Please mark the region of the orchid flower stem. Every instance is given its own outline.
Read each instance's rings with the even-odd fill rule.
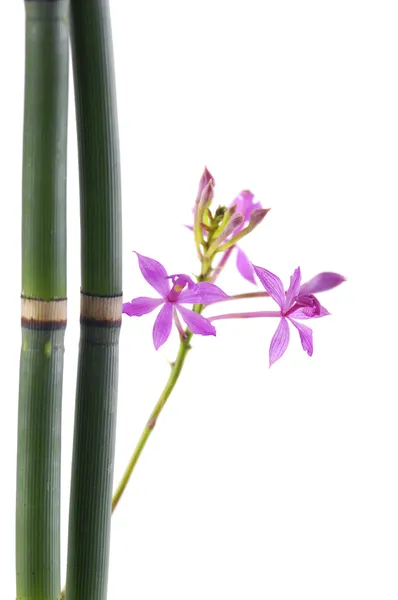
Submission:
[[[175,361],[172,365],[171,373],[160,397],[153,410],[143,431],[115,493],[112,500],[112,512],[114,511],[120,500],[124,492],[132,474],[136,464],[145,446],[147,441],[155,426],[158,418],[170,395],[179,377],[190,347],[190,341],[192,334],[188,333],[186,339],[181,341],[178,353]]]
[[[244,229],[234,236],[229,240],[217,248],[216,252],[218,253],[220,252],[224,252],[235,245],[244,237],[250,232],[250,230],[249,226]]]
[[[231,253],[232,253],[233,247],[230,247],[224,254],[220,260],[211,277],[210,280],[211,283],[214,283],[218,277],[225,266],[229,258]]]
[[[235,318],[240,319],[252,318],[267,317],[281,317],[281,311],[255,311],[257,312],[237,313],[232,313],[213,316],[207,319],[211,322],[218,320],[233,319]]]
[[[229,296],[223,299],[218,300],[217,302],[223,302],[234,300],[238,300],[256,298],[260,298],[269,297],[269,296],[268,292],[249,292],[251,293],[246,293]],[[212,305],[216,303],[216,302],[213,302]]]

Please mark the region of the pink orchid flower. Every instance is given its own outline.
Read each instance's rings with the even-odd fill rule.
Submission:
[[[303,293],[301,287],[301,272],[299,266],[294,272],[290,279],[290,284],[288,289],[285,293],[282,281],[275,275],[266,269],[253,265],[254,270],[261,283],[270,296],[276,301],[280,308],[280,312],[278,311],[280,318],[279,324],[271,341],[269,352],[269,367],[282,357],[288,346],[290,339],[289,321],[298,331],[303,349],[311,357],[313,353],[313,343],[312,330],[308,327],[296,321],[300,320],[326,316],[330,314],[319,302],[315,296],[311,293]],[[311,287],[307,285],[307,289]]]
[[[139,261],[139,267],[143,276],[150,285],[160,294],[161,298],[139,297],[129,302],[124,303],[122,312],[130,316],[140,316],[150,313],[158,307],[163,305],[155,321],[153,329],[153,340],[156,351],[166,342],[171,332],[173,319],[182,338],[185,336],[178,314],[179,314],[193,334],[210,335],[216,335],[216,330],[209,320],[197,313],[181,305],[184,304],[208,304],[229,298],[220,288],[213,284],[205,282],[195,283],[189,276],[182,274],[168,275],[163,265],[155,260],[136,253]]]
[[[326,316],[330,314],[319,302],[314,293],[328,290],[333,288],[345,281],[344,277],[336,273],[324,272],[317,275],[308,282],[301,285],[301,272],[299,266],[294,272],[290,279],[290,284],[286,293],[282,282],[276,275],[261,267],[252,265],[253,269],[269,296],[275,300],[281,309],[277,311],[263,311],[223,314],[214,316],[208,319],[212,322],[217,320],[251,318],[280,318],[279,324],[271,341],[269,352],[269,367],[281,358],[287,349],[290,339],[289,321],[296,328],[299,334],[302,346],[310,357],[313,353],[313,345],[312,330],[298,321]]]

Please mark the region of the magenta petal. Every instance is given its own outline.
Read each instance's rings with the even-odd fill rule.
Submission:
[[[161,310],[158,315],[155,321],[153,329],[153,340],[156,351],[165,343],[169,336],[171,331],[172,326],[173,304],[169,303],[166,303]]]
[[[190,331],[194,334],[209,335],[216,335],[216,331],[214,326],[205,318],[203,316],[183,307],[179,303],[176,308],[180,313],[184,321],[188,327]]]
[[[254,271],[253,267],[246,254],[238,247],[237,250],[237,268],[239,272],[245,279],[254,284],[256,283],[254,276]]]
[[[148,257],[143,256],[136,252],[139,263],[139,267],[143,276],[146,280],[163,298],[166,297],[170,290],[170,285],[165,268],[157,261]]]
[[[329,311],[324,307],[320,305],[320,314],[310,314],[313,312],[311,308],[307,307],[303,307],[296,310],[292,314],[295,320],[296,319],[300,319],[304,320],[307,319],[318,318],[330,315]]]
[[[227,299],[229,296],[216,285],[206,282],[199,282],[191,289],[184,290],[180,293],[178,301],[179,303],[202,304],[209,304]]]
[[[255,210],[261,209],[261,202],[253,202],[254,196],[249,190],[244,190],[232,201],[230,206],[236,206],[236,211],[244,215],[245,222],[249,222],[252,212]]]
[[[284,287],[281,280],[277,276],[265,269],[261,267],[253,265],[254,270],[260,280],[262,284],[265,289],[273,299],[277,302],[281,309],[284,309],[285,297]]]
[[[310,293],[315,294],[320,292],[329,290],[339,285],[346,280],[343,276],[336,273],[330,272],[322,272],[313,277],[311,280],[305,283],[301,286],[300,293],[305,294]]]
[[[296,327],[299,333],[302,346],[304,351],[306,351],[309,356],[312,356],[313,352],[313,334],[312,330],[308,327],[300,323],[295,322],[293,319],[289,319],[292,324]]]
[[[300,267],[298,267],[290,278],[290,284],[288,289],[286,293],[285,308],[284,306],[286,312],[293,304],[295,299],[299,293],[300,289],[301,278],[301,274]]]
[[[126,314],[130,316],[141,316],[147,314],[151,312],[161,304],[165,301],[161,298],[157,299],[145,297],[139,297],[134,299],[130,302],[123,303],[122,313]]]
[[[270,344],[269,355],[269,366],[271,367],[273,363],[280,359],[286,350],[288,346],[290,337],[289,327],[286,319],[282,317],[272,339]]]

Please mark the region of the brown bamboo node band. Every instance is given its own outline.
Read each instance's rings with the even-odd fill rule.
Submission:
[[[122,296],[109,297],[93,296],[81,293],[81,319],[86,320],[113,323],[120,323],[122,316],[122,303],[123,299]]]
[[[61,324],[66,323],[67,317],[67,300],[63,299],[51,301],[21,297],[21,317],[23,322],[28,323],[57,323]]]

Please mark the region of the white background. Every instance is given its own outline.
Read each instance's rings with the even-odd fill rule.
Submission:
[[[197,338],[180,380],[139,463],[130,485],[113,519],[109,598],[186,600],[232,598],[257,600],[398,598],[397,371],[396,264],[398,157],[397,13],[395,1],[229,2],[218,0],[190,3],[173,0],[166,2],[112,2],[122,162],[124,225],[124,287],[126,299],[152,292],[140,275],[132,249],[161,260],[171,273],[198,271],[191,235],[182,225],[190,220],[199,177],[206,163],[216,179],[216,200],[228,204],[242,188],[250,188],[270,212],[259,229],[241,245],[253,261],[277,273],[285,283],[298,264],[306,280],[324,269],[346,274],[348,282],[320,298],[334,316],[314,322],[314,357],[307,358],[294,331],[286,356],[268,370],[268,347],[276,322],[269,320],[219,323],[217,339]],[[0,444],[1,448],[0,545],[3,598],[14,596],[14,517],[19,344],[20,217],[23,93],[24,10],[22,1],[8,3],[0,44],[2,83],[0,102],[2,216],[0,226],[2,344]],[[156,354],[151,343],[152,315],[123,322],[115,482],[119,479],[140,432],[169,372],[166,358],[173,360],[177,346],[176,335]],[[66,336],[62,490],[63,570],[65,574],[68,505],[79,309],[79,237],[76,135],[71,91],[68,190],[69,323]],[[231,263],[219,282],[229,294],[253,290],[237,274]],[[270,300],[255,304],[264,310],[276,308]]]

